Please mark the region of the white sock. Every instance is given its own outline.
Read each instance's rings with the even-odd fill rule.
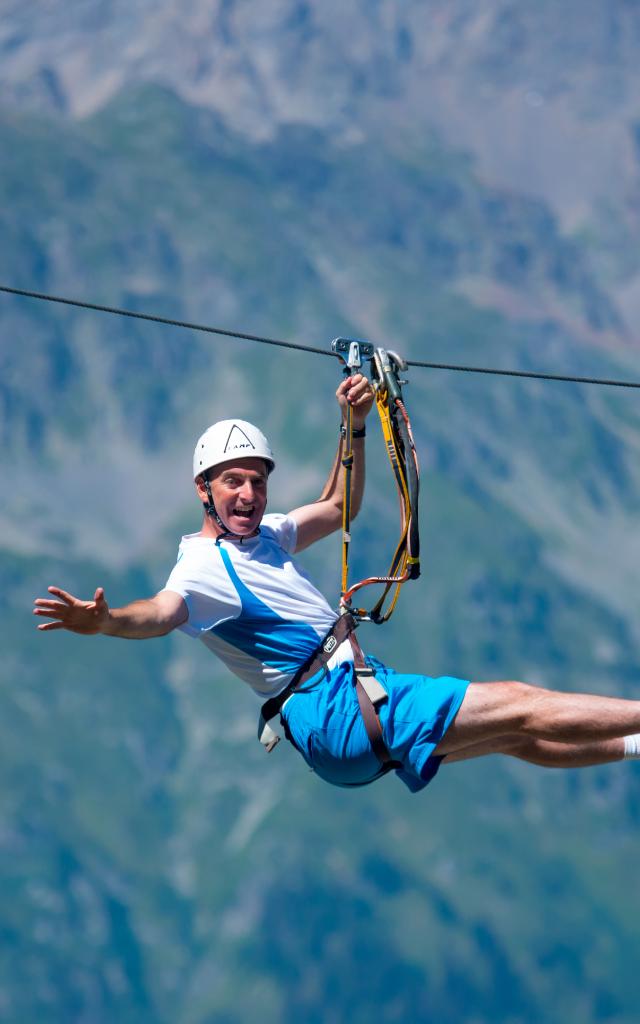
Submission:
[[[640,734],[636,734],[624,737],[624,759],[640,759]]]

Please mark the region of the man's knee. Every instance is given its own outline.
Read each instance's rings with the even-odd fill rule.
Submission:
[[[555,713],[554,703],[558,696],[556,692],[539,686],[514,681],[509,683],[510,693],[509,700],[513,713],[512,723],[516,732],[526,737],[531,731],[535,731]]]
[[[534,707],[548,691],[517,680],[507,680],[496,682],[471,684],[468,691],[467,710],[473,712],[488,724],[497,720],[516,733],[527,726]]]
[[[516,681],[470,683],[461,707],[436,751],[441,754],[449,754],[477,743],[524,732],[527,723],[531,718],[531,708],[540,691],[535,687]]]

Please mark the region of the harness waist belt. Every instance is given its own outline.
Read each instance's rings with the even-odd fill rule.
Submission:
[[[351,635],[356,627],[355,619],[348,613],[340,616],[333,625],[309,660],[296,673],[292,680],[281,693],[269,699],[262,705],[259,722],[259,740],[269,752],[276,746],[280,738],[270,727],[269,722],[278,715],[285,701],[311,678],[324,668],[341,643]]]
[[[353,649],[356,694],[370,744],[381,765],[383,772],[402,767],[400,763],[393,761],[385,743],[377,708],[389,696],[366,662],[355,633],[357,624],[351,613],[345,613],[338,618],[308,662],[300,668],[291,681],[281,693],[269,699],[262,705],[259,722],[259,739],[269,753],[281,739],[270,726],[270,721],[278,715],[287,699],[325,666],[342,642],[348,638]]]

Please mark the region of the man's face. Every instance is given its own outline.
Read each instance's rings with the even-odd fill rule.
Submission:
[[[213,499],[217,511],[222,520],[232,532],[241,536],[249,536],[257,529],[262,519],[267,503],[267,470],[264,460],[256,458],[242,458],[213,469],[210,482]]]

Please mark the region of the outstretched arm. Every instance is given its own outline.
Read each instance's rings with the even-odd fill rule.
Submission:
[[[35,599],[34,615],[52,620],[39,625],[38,630],[45,631],[64,629],[83,635],[101,634],[133,639],[142,639],[165,635],[183,623],[188,618],[188,609],[182,597],[175,592],[164,590],[151,598],[139,600],[120,608],[110,609],[105,599],[102,587],[96,590],[93,600],[83,601],[59,588],[50,585],[48,591],[53,597]]]
[[[341,528],[344,486],[341,462],[344,452],[344,443],[341,438],[331,471],[319,499],[315,502],[293,510],[290,514],[297,524],[297,538],[296,551],[300,551]],[[370,382],[362,374],[357,374],[342,381],[335,394],[345,421],[347,403],[352,406],[352,419],[354,431],[361,429],[375,399]],[[351,488],[351,519],[355,518],[361,505],[365,482],[365,463],[364,438],[353,438],[354,457]]]

